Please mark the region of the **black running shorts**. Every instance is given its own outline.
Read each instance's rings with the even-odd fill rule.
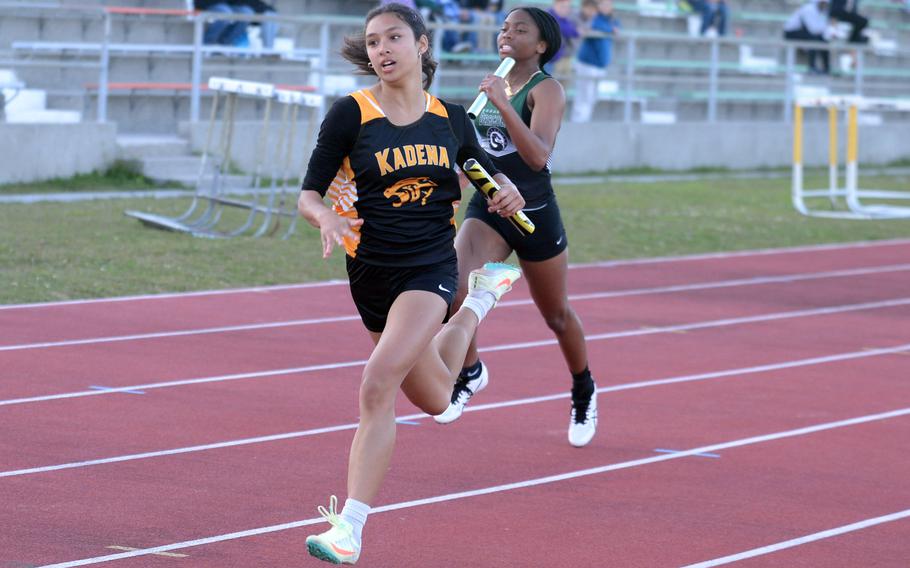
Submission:
[[[543,261],[555,257],[565,250],[568,243],[555,195],[551,195],[544,205],[522,210],[536,226],[532,235],[523,236],[508,220],[487,211],[488,203],[485,197],[479,192],[475,192],[469,203],[464,217],[480,220],[495,230],[515,252],[520,259],[528,261]]]
[[[456,259],[435,265],[412,267],[394,267],[370,265],[347,255],[347,269],[352,297],[365,327],[371,332],[383,332],[389,311],[394,301],[401,293],[411,290],[421,290],[434,293],[443,298],[450,308],[458,286],[458,274]],[[441,323],[448,321],[448,309],[446,315]]]

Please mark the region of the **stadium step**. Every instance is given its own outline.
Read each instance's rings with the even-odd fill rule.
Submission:
[[[142,174],[159,183],[176,182],[189,187],[197,186],[198,179],[201,162],[201,156],[189,154],[188,143],[185,155],[152,155],[137,160]],[[253,177],[242,173],[230,173],[221,177],[221,184],[228,188],[250,188],[253,183]],[[209,186],[213,177],[213,163],[208,163],[202,181],[203,186]]]
[[[247,175],[226,175],[221,177],[220,186],[229,193],[235,190],[246,190],[252,188],[254,184],[254,177]],[[199,180],[196,174],[190,175],[172,176],[166,179],[162,179],[155,178],[159,181],[176,182],[186,187],[195,187],[198,183],[203,187],[212,187],[214,179],[212,175],[203,176],[202,180]]]
[[[81,112],[71,110],[47,109],[47,91],[40,89],[26,88],[26,83],[20,79],[15,71],[10,69],[0,69],[0,120],[10,123],[27,123],[31,124],[42,123],[59,124],[80,122],[82,118]]]
[[[117,136],[118,157],[127,160],[143,160],[147,158],[159,157],[190,156],[190,146],[188,140],[174,136],[138,135]]]
[[[201,161],[201,157],[189,155],[184,156],[175,156],[147,157],[142,160],[142,173],[150,178],[163,180],[174,179],[178,177],[183,178],[195,176],[198,173]]]
[[[117,152],[118,158],[136,163],[137,168],[142,174],[159,183],[177,182],[185,186],[192,187],[197,184],[202,156],[193,154],[188,140],[177,136],[141,135],[123,135],[117,137]],[[241,174],[222,175],[221,183],[228,188],[249,188],[253,181],[252,176]],[[208,186],[211,182],[213,172],[211,162],[206,169],[203,183]]]
[[[6,114],[6,122],[12,124],[69,124],[81,122],[81,113],[74,111],[37,109]]]

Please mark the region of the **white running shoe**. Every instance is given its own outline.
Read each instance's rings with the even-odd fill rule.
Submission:
[[[573,446],[578,447],[582,447],[586,445],[591,441],[595,434],[597,425],[597,392],[595,383],[593,393],[589,400],[585,403],[576,405],[573,400],[568,435],[569,443]]]
[[[517,267],[503,263],[496,263],[491,262],[484,264],[482,268],[471,271],[468,281],[468,289],[469,293],[478,290],[490,291],[494,296],[497,303],[502,296],[512,288],[512,284],[518,280],[521,276],[521,271]]]
[[[330,499],[330,506],[328,510],[321,506],[317,507],[319,512],[333,527],[329,530],[320,534],[307,536],[306,542],[309,554],[321,560],[335,564],[355,564],[359,558],[361,550],[361,546],[354,537],[354,529],[352,525],[336,514],[337,498],[333,494]]]
[[[468,401],[476,394],[482,390],[487,386],[489,378],[487,367],[480,361],[481,368],[478,377],[471,379],[461,374],[456,381],[448,408],[440,415],[434,416],[434,420],[440,424],[447,424],[455,421],[461,416]]]

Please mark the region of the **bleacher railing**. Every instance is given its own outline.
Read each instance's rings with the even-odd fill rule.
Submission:
[[[609,99],[622,103],[622,120],[627,123],[634,122],[636,105],[643,108],[649,99],[695,102],[704,106],[703,120],[712,123],[718,120],[718,104],[723,100],[743,100],[778,104],[782,120],[790,124],[802,68],[797,63],[797,49],[825,49],[838,53],[848,50],[856,54],[854,68],[847,72],[837,72],[830,81],[831,94],[866,95],[870,87],[874,88],[873,96],[907,96],[910,92],[910,50],[893,49],[889,55],[905,63],[871,74],[866,66],[866,59],[877,54],[871,46],[726,37],[718,38],[690,37],[686,35],[624,31],[614,37],[614,59],[608,78],[617,85]],[[216,54],[288,57],[305,62],[310,72],[309,85],[297,85],[327,95],[342,94],[329,88],[326,78],[351,75],[351,67],[339,59],[338,53],[342,36],[362,28],[362,17],[328,16],[245,15],[134,8],[83,7],[31,2],[0,2],[0,13],[14,9],[19,15],[52,10],[57,17],[81,17],[101,19],[101,36],[96,44],[98,52],[97,122],[106,122],[112,54],[127,47],[112,43],[112,25],[117,20],[152,16],[191,22],[193,31],[191,45],[142,45],[150,53],[181,53],[191,56],[189,121],[199,123],[204,69]],[[317,40],[290,52],[278,50],[252,52],[248,49],[202,44],[205,24],[216,20],[229,20],[253,22],[272,21],[300,36],[299,30],[318,28]],[[431,92],[459,100],[472,98],[470,81],[475,85],[485,73],[494,69],[498,58],[495,54],[451,54],[442,52],[442,31],[449,30],[495,34],[498,28],[431,23],[434,34],[434,52],[440,64]],[[674,49],[707,52],[707,57],[654,59],[641,55],[649,45],[668,43],[673,42]],[[776,53],[757,65],[744,65],[741,57],[744,48]],[[736,89],[722,91],[724,85],[762,87],[759,91]],[[461,87],[442,87],[447,80],[462,81]],[[29,59],[12,59],[12,65],[29,66]],[[559,76],[571,87],[571,76]],[[471,63],[473,68],[464,68],[463,63]]]

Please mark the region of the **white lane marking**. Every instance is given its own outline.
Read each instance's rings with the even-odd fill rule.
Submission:
[[[298,438],[356,429],[357,422],[293,432],[157,451],[23,469],[0,472],[0,478],[21,476],[33,474],[152,458]],[[886,348],[872,349],[777,363],[646,381],[627,383],[596,389],[600,394],[689,382],[693,382],[728,377],[740,377],[745,375],[858,359],[895,353],[910,349],[910,344]],[[549,395],[474,405],[466,408],[465,412],[477,412],[547,402],[569,398],[571,393]],[[413,421],[430,417],[426,413],[417,413],[398,417],[398,421]]]
[[[533,487],[620,470],[688,457],[700,453],[711,453],[732,448],[758,444],[770,441],[801,436],[828,430],[900,417],[910,414],[910,407],[896,410],[767,434],[699,447],[672,454],[665,454],[592,468],[472,490],[374,507],[372,514],[392,511]],[[71,568],[210,544],[281,531],[325,522],[322,517],[318,517],[191,540],[129,552],[46,565],[38,568]]]
[[[910,270],[910,263],[877,267],[775,276],[769,276],[696,283],[570,295],[569,301],[582,301],[643,295],[682,292],[775,283],[786,283],[811,280],[878,274]],[[250,324],[126,335],[7,345],[0,345],[0,352],[33,349],[73,346],[150,339],[279,328],[284,327],[322,324],[361,320],[356,314],[330,317]],[[504,301],[498,304],[498,308],[532,305],[533,299]],[[450,292],[439,284],[440,291]]]
[[[197,335],[269,329],[294,326],[315,325],[351,321],[359,321],[360,317],[356,315],[348,315],[322,318],[305,319],[285,321],[204,328],[128,335],[91,338],[0,346],[0,352],[33,349],[97,344]]]
[[[574,268],[599,268],[621,266],[632,266],[646,264],[656,264],[670,262],[739,258],[753,256],[765,256],[781,254],[793,254],[797,253],[855,249],[882,246],[901,246],[910,245],[910,239],[890,239],[879,241],[861,241],[846,243],[837,243],[780,248],[753,249],[738,251],[729,251],[676,256],[656,257],[640,259],[626,259],[611,261],[600,261],[573,265]]]
[[[0,310],[29,309],[103,303],[111,303],[167,299],[254,293],[266,293],[276,291],[301,289],[342,285],[346,285],[349,281],[335,279],[308,283],[238,288],[217,290],[211,290],[124,296],[101,298],[94,298],[48,302],[17,304],[0,305]]]
[[[604,340],[664,333],[668,333],[752,323],[756,323],[795,318],[834,314],[852,311],[890,307],[902,306],[910,304],[910,298],[901,298],[892,300],[840,306],[783,312],[737,318],[714,320],[667,326],[654,327],[590,335],[585,336],[586,341]],[[557,341],[554,339],[486,347],[478,350],[482,352],[489,352],[530,348],[549,345],[556,345]]]
[[[693,261],[715,259],[738,258],[749,256],[761,256],[835,250],[846,250],[862,248],[910,245],[910,239],[891,239],[876,241],[862,241],[765,249],[758,249],[699,254],[631,259],[578,264],[570,264],[569,269],[578,269],[656,264],[668,262]],[[346,284],[347,280],[329,280],[310,283],[217,290],[211,290],[177,293],[140,295],[22,304],[0,305],[0,310],[38,308],[99,303],[166,299],[187,297],[273,291]]]
[[[789,548],[867,528],[877,525],[910,517],[910,508],[902,511],[867,519],[850,524],[826,530],[770,545],[715,559],[688,565],[682,568],[709,568],[763,555]]]
[[[589,335],[585,336],[586,341],[595,341],[710,328],[822,315],[828,315],[853,311],[910,305],[910,297],[890,300],[767,314],[666,326]],[[0,400],[0,406],[91,396],[109,395],[132,390],[147,390],[188,385],[274,376],[328,370],[365,365],[366,360],[313,365],[309,366],[179,380],[111,388],[104,391],[90,390],[12,399]],[[499,345],[479,348],[480,353],[534,348],[558,344],[556,339],[543,340]]]

